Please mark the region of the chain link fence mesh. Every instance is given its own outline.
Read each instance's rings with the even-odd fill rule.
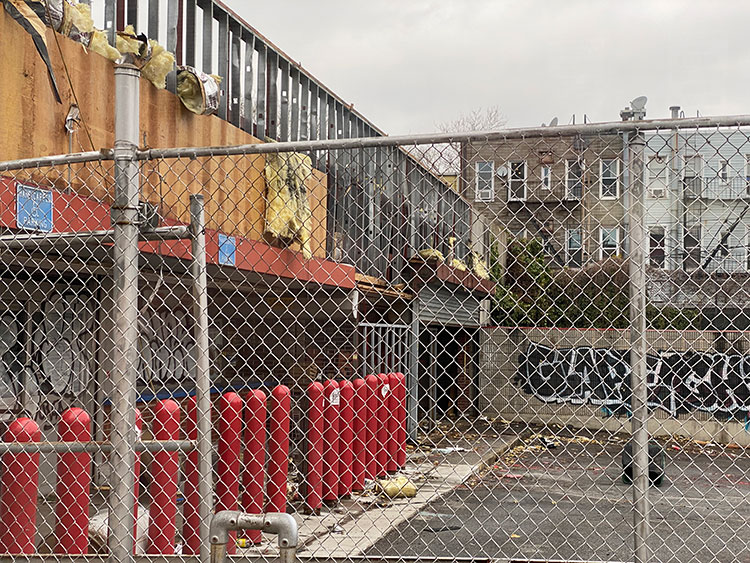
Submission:
[[[4,438],[0,487],[0,547],[15,560],[57,561],[71,553],[107,557],[116,528],[135,529],[135,554],[152,559],[196,560],[209,538],[201,530],[201,500],[214,511],[289,512],[299,525],[298,557],[345,560],[494,558],[499,561],[562,560],[631,561],[645,545],[653,561],[750,561],[747,539],[750,385],[748,268],[750,139],[747,128],[704,119],[701,125],[608,124],[449,136],[406,140],[366,139],[137,152],[137,201],[137,287],[118,287],[116,265],[124,247],[115,186],[125,181],[108,154],[6,164],[0,177],[2,274],[0,375]],[[240,530],[229,539],[228,554],[270,560],[278,555],[276,535]],[[201,338],[207,337],[210,383],[201,389]],[[137,319],[133,346],[123,340],[127,306]],[[124,475],[133,482],[129,502],[114,493]],[[645,358],[645,371],[630,368],[634,342]],[[638,310],[635,274],[645,280],[645,308]],[[648,431],[648,443],[632,439],[634,427]],[[648,532],[641,547],[633,536],[638,525]],[[642,254],[631,233],[643,226]],[[641,409],[633,393],[640,385],[647,405]],[[646,321],[645,333],[633,323],[639,313]]]

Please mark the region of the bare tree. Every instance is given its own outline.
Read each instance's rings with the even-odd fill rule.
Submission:
[[[459,133],[481,131],[495,131],[504,127],[507,121],[496,105],[485,108],[478,108],[449,121],[439,122],[436,126],[438,131],[442,133]],[[458,174],[460,169],[460,143],[446,143],[431,145],[421,145],[413,147],[409,152],[423,163],[431,168],[437,175],[445,175]]]

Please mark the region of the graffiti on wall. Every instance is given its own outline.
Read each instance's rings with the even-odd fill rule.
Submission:
[[[192,375],[194,371],[194,361],[191,353],[192,345],[191,325],[192,319],[186,309],[173,309],[164,307],[157,310],[149,309],[142,313],[139,324],[140,334],[140,344],[139,387],[151,390],[155,394],[165,389],[183,389],[188,390],[192,388]]]
[[[525,392],[547,402],[602,405],[614,410],[627,410],[630,404],[631,386],[631,370],[629,360],[629,351],[587,347],[557,349],[530,342],[525,352],[519,355],[518,370],[514,380]],[[714,411],[729,413],[750,411],[750,356],[735,354],[666,351],[647,356],[648,406],[662,409],[673,415],[693,410]]]
[[[88,387],[93,373],[93,361],[95,314],[95,301],[93,296],[85,291],[71,291],[51,294],[32,316],[30,377],[26,387],[30,403],[26,408],[41,423],[47,425],[49,421],[55,419],[50,415],[60,412],[74,403]]]

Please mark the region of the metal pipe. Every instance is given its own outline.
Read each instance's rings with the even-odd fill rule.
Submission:
[[[209,563],[211,556],[211,549],[209,545],[209,519],[213,510],[213,466],[212,462],[210,381],[208,300],[204,206],[203,194],[192,194],[190,198],[190,204],[192,239],[192,257],[191,272],[193,280],[193,314],[194,318],[196,407],[197,411],[197,437],[199,488],[200,501],[199,506],[201,547],[200,558],[201,563]]]
[[[237,511],[220,511],[212,518],[210,529],[211,563],[223,563],[226,559],[226,549],[230,531],[251,530],[261,530],[268,533],[272,533],[278,535],[279,559],[282,563],[294,563],[296,559],[296,553],[298,542],[298,530],[296,521],[291,515],[284,513],[268,513],[259,515],[242,513]]]
[[[0,442],[0,454],[9,453],[23,453],[27,452],[42,453],[77,453],[81,452],[96,453],[108,453],[114,450],[113,445],[109,442],[104,441],[76,442],[64,442],[44,441],[42,442]],[[155,440],[151,441],[141,441],[134,444],[135,452],[147,451],[151,452],[168,451],[191,451],[196,448],[196,444],[190,440],[176,440],[160,441]]]
[[[115,66],[115,194],[111,210],[114,229],[114,266],[113,309],[114,323],[113,346],[113,394],[111,406],[111,432],[113,480],[114,484],[109,497],[109,531],[108,544],[111,563],[124,563],[132,561],[134,541],[133,532],[134,527],[135,445],[138,440],[135,421],[135,400],[139,358],[137,346],[138,340],[138,229],[139,171],[135,156],[139,134],[139,92],[140,70],[132,65],[120,64]]]
[[[629,237],[631,245],[629,259],[630,293],[630,356],[632,375],[632,415],[633,487],[634,559],[635,563],[645,563],[649,558],[647,541],[649,533],[648,466],[648,432],[647,428],[648,414],[647,402],[646,277],[647,241],[644,220],[644,202],[643,161],[645,138],[641,133],[635,133],[629,142],[630,158],[630,205],[628,209],[630,220],[630,228]]]
[[[22,169],[52,167],[77,163],[82,163],[113,160],[114,156],[113,152],[107,148],[100,151],[92,151],[69,154],[56,155],[15,160],[0,162],[0,171],[6,171]]]
[[[707,117],[680,119],[678,123],[671,119],[627,121],[620,121],[549,127],[518,128],[484,132],[450,133],[373,137],[297,142],[260,143],[241,145],[230,147],[196,147],[140,150],[137,153],[140,160],[163,158],[197,158],[202,157],[273,153],[385,147],[427,144],[471,142],[469,141],[493,142],[517,139],[544,138],[557,138],[576,135],[596,135],[615,134],[626,131],[635,132],[642,131],[670,130],[677,128],[722,127],[739,127],[750,126],[750,115]]]
[[[19,234],[0,236],[0,251],[7,250],[34,249],[45,247],[53,247],[61,243],[68,245],[75,244],[113,244],[115,239],[115,229],[107,230],[80,232],[71,232],[40,234]],[[138,241],[154,241],[186,239],[190,237],[190,230],[188,226],[168,226],[157,228],[151,231],[139,232]]]

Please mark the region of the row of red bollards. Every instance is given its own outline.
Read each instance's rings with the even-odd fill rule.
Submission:
[[[318,513],[324,501],[333,501],[364,489],[365,480],[383,476],[404,467],[406,460],[406,379],[402,373],[381,374],[339,383],[330,379],[323,384],[316,381],[307,387],[308,414],[305,504],[308,511]]]
[[[246,513],[286,512],[286,504],[291,397],[288,387],[281,385],[273,389],[267,404],[265,392],[258,390],[250,391],[244,401],[236,392],[225,393],[219,400],[217,481],[215,485],[216,510],[238,510],[241,504]],[[35,552],[36,518],[40,454],[6,452],[2,457],[2,475],[0,479],[0,553],[30,554]],[[87,554],[92,454],[87,452],[58,453],[57,473],[56,538],[55,552],[61,554]],[[151,554],[174,554],[177,529],[179,452],[162,450],[155,453],[150,491],[151,500],[147,552]],[[198,454],[194,449],[187,454],[184,467],[183,554],[198,554],[200,547],[199,487]],[[153,434],[155,440],[179,440],[181,408],[174,400],[159,400],[154,407]],[[71,408],[62,414],[58,427],[59,440],[65,442],[91,442],[91,419],[83,409]],[[19,418],[10,424],[3,438],[5,442],[40,442],[42,436],[38,424],[29,418]],[[196,401],[191,397],[186,404],[186,433],[189,440],[197,440]],[[140,454],[137,454],[134,470],[136,499],[140,470]],[[266,416],[267,406],[269,420],[268,461],[266,465]],[[249,540],[260,542],[260,532],[251,532]],[[139,433],[142,427],[140,413],[136,410],[136,423]],[[239,499],[240,481],[244,486],[243,498]],[[234,542],[229,542],[230,553],[234,551]]]

